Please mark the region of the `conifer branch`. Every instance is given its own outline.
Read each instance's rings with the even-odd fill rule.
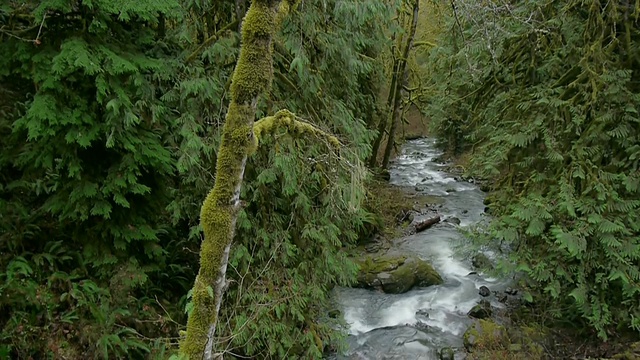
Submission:
[[[237,26],[240,21],[236,20],[226,25],[214,34],[208,38],[200,45],[186,58],[185,63],[190,63],[203,51],[205,47],[210,46],[214,42],[225,32],[233,28],[237,27]]]

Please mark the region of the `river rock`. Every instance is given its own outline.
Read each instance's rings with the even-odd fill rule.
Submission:
[[[493,269],[493,265],[491,261],[486,255],[482,253],[477,253],[479,254],[474,255],[471,260],[472,264],[473,267],[478,270],[489,270]]]
[[[454,216],[448,218],[443,222],[448,223],[454,224],[456,225],[460,225],[461,221],[460,219]]]
[[[455,358],[455,350],[450,347],[445,347],[438,352],[439,359],[442,360],[454,360]]]
[[[489,320],[480,319],[473,323],[465,332],[463,336],[463,343],[468,352],[473,352],[474,348],[487,349],[504,346],[509,343],[507,332],[504,327]]]
[[[490,289],[488,287],[484,286],[480,286],[479,290],[479,294],[484,297],[486,297],[490,295],[491,293]]]
[[[490,302],[486,300],[482,300],[469,311],[467,315],[470,317],[478,319],[484,319],[488,318],[492,315],[492,311],[491,307]]]
[[[424,287],[443,283],[443,279],[431,265],[425,261],[415,256],[399,255],[385,255],[383,256],[366,256],[356,261],[360,267],[360,271],[357,278],[357,287],[377,289],[381,289],[386,293],[404,293],[417,286]]]
[[[427,309],[420,309],[415,313],[416,317],[419,321],[429,319],[429,313]]]
[[[429,190],[430,186],[429,184],[417,184],[416,186],[415,184],[414,190],[417,192],[425,192]]]
[[[506,288],[504,292],[509,295],[515,296],[516,294],[517,296],[518,290],[516,289],[514,289],[510,287],[509,287],[507,288]]]

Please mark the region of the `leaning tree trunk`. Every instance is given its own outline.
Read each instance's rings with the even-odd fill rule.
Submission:
[[[372,151],[371,156],[369,160],[369,166],[372,168],[377,165],[378,155],[379,149],[387,127],[388,123],[388,114],[381,117],[378,124],[377,129],[378,134],[372,146]],[[392,67],[392,77],[387,101],[385,111],[390,108],[391,108],[395,95],[397,76],[397,70],[399,63],[399,59],[394,59]]]
[[[402,36],[401,34],[397,40],[397,45],[394,44],[391,51],[393,60],[392,65],[391,80],[386,106],[382,111],[386,112],[390,109],[393,103],[393,99],[395,98],[396,82],[398,79],[398,69],[400,62],[400,58],[396,55],[396,51],[401,51],[402,40]],[[381,116],[377,125],[377,135],[372,147],[371,157],[369,159],[369,167],[372,168],[377,167],[378,153],[384,137],[388,123],[388,112],[383,116]],[[392,41],[395,41],[395,34]]]
[[[414,0],[411,26],[398,68],[398,72],[396,76],[396,88],[394,92],[395,98],[393,104],[393,108],[391,111],[391,124],[382,164],[382,168],[385,169],[388,167],[391,151],[394,145],[395,139],[395,132],[400,116],[400,106],[402,98],[403,88],[405,84],[404,78],[407,76],[406,71],[408,56],[413,44],[417,26],[419,7],[419,0]]]
[[[408,69],[405,68],[404,72],[401,76],[402,81],[398,81],[398,88],[396,89],[396,93],[391,114],[391,122],[388,137],[387,144],[383,156],[381,167],[383,169],[387,169],[390,159],[391,151],[395,143],[395,136],[398,124],[402,120],[400,120],[402,111],[401,106],[402,98],[405,93],[404,88],[408,83]]]
[[[240,206],[239,196],[247,158],[256,146],[253,130],[258,97],[270,89],[273,72],[272,49],[273,37],[278,26],[278,12],[288,3],[277,0],[253,0],[247,13],[242,27],[241,50],[232,79],[230,104],[227,112],[217,159],[215,185],[204,201],[201,211],[201,220],[204,236],[200,252],[200,268],[193,287],[192,298],[193,307],[189,315],[185,337],[180,344],[180,354],[190,360],[210,360],[214,358],[214,339],[219,310],[226,284],[226,271],[231,244],[234,236],[237,217]]]

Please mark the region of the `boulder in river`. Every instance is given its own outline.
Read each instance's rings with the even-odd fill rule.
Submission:
[[[397,255],[386,255],[382,256],[365,256],[357,261],[360,268],[358,278],[357,287],[380,289],[387,293],[392,293],[397,294],[406,292],[415,286],[424,287],[434,285],[442,284],[443,280],[441,276],[429,263],[415,256]]]
[[[470,317],[478,319],[484,319],[489,318],[492,314],[492,310],[490,302],[486,300],[482,300],[477,304],[469,311],[467,315]]]
[[[441,360],[455,360],[455,350],[450,347],[445,347],[438,352],[439,358]]]
[[[416,317],[426,319],[430,318],[429,317],[429,311],[426,309],[420,309],[415,313]]]
[[[490,289],[486,286],[480,286],[479,291],[479,295],[486,297],[490,295],[491,293]]]
[[[458,218],[454,216],[450,216],[452,217],[449,217],[443,222],[457,225],[459,225],[461,224],[461,220]]]
[[[483,253],[479,253],[475,255],[474,255],[471,260],[473,267],[478,270],[492,270],[493,268],[493,264],[489,258],[484,254]]]

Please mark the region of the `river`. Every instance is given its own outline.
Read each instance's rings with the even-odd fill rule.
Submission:
[[[464,181],[457,181],[452,175],[445,173],[444,166],[433,161],[441,154],[435,146],[435,140],[427,138],[410,141],[403,146],[401,152],[390,167],[390,184],[405,187],[419,187],[423,193],[443,197],[445,203],[437,210],[443,218],[456,217],[461,220],[459,227],[444,221],[423,232],[394,240],[393,250],[409,252],[429,261],[444,279],[444,284],[425,288],[416,288],[404,294],[386,294],[370,290],[351,288],[335,288],[335,295],[345,320],[349,323],[348,352],[335,358],[368,360],[381,359],[439,359],[438,350],[446,347],[461,348],[463,334],[472,321],[466,314],[480,300],[479,289],[483,285],[494,291],[504,290],[509,285],[507,281],[470,273],[474,271],[470,260],[457,251],[470,247],[469,240],[464,237],[460,230],[484,219],[484,193],[474,184]],[[504,305],[496,301],[494,296],[486,297],[494,307],[500,308]],[[417,322],[423,326],[413,326]]]

